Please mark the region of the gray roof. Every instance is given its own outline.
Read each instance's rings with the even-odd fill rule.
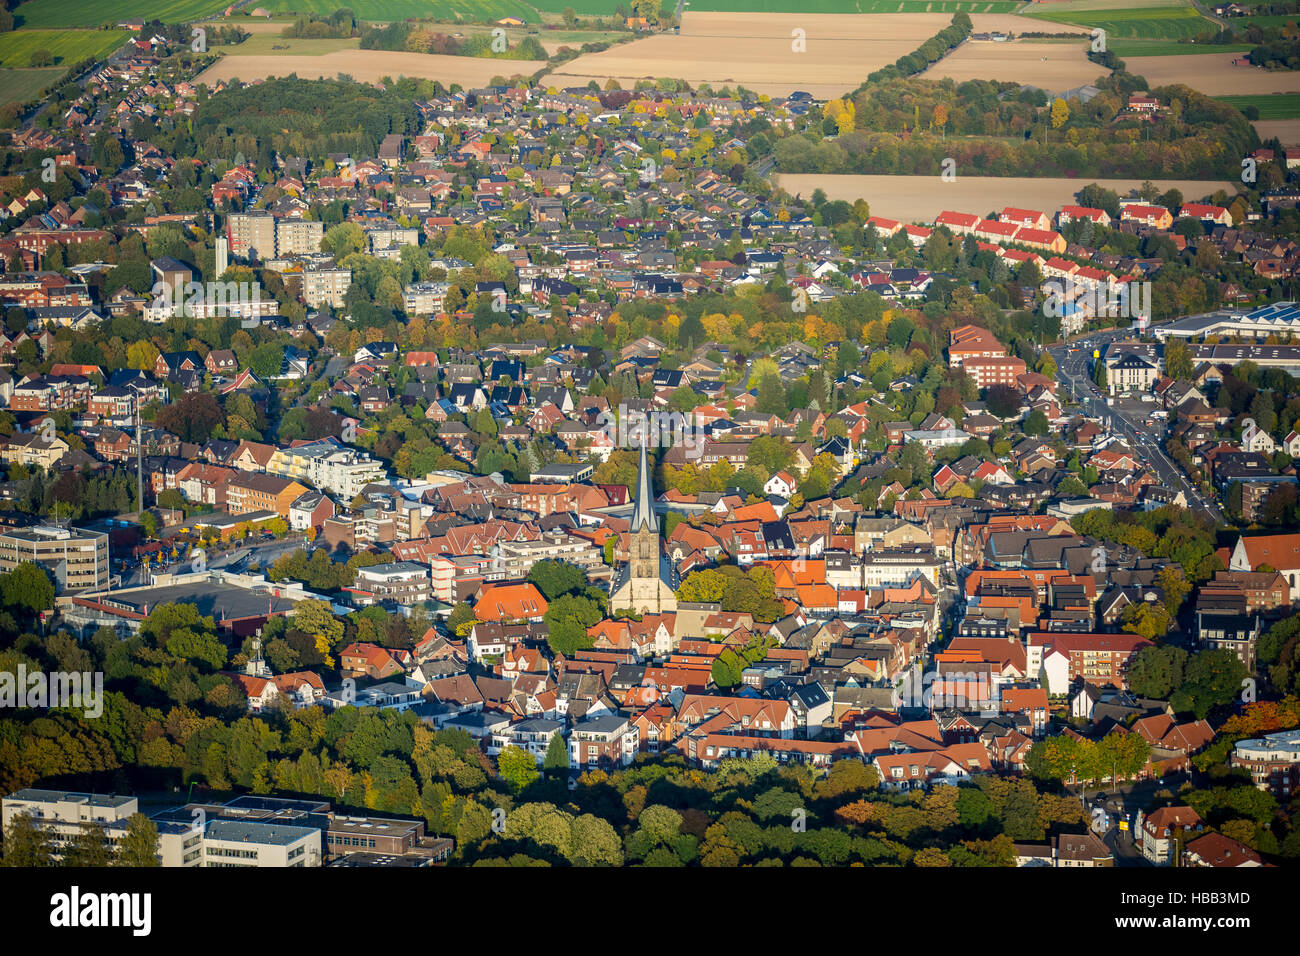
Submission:
[[[318,828],[219,819],[208,822],[205,832],[205,838],[233,842],[244,842],[271,845],[291,845],[314,833],[319,833]]]
[[[648,465],[648,438],[642,442],[639,467],[637,489],[634,508],[629,527],[629,532],[634,533],[645,528],[655,533],[659,531],[657,519],[654,509],[654,497],[651,485],[650,469]]]

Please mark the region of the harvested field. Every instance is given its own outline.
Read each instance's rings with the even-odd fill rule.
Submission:
[[[1087,59],[1087,42],[1026,41],[987,43],[966,43],[922,74],[927,79],[950,78],[958,82],[976,79],[1017,82],[1036,86],[1048,91],[1058,92],[1095,82],[1098,77],[1106,73],[1105,69]]]
[[[1300,71],[1268,71],[1247,65],[1233,66],[1233,53],[1213,53],[1176,56],[1135,57],[1126,60],[1128,73],[1145,77],[1152,88],[1172,84],[1184,84],[1203,93],[1214,96],[1227,95],[1256,95],[1274,93],[1300,92]]]
[[[639,79],[680,78],[693,84],[742,85],[761,94],[782,95],[801,89],[819,98],[833,98],[858,87],[870,73],[897,60],[950,24],[951,17],[943,13],[870,15],[688,12],[684,14],[681,35],[660,34],[564,63],[551,77],[556,86],[584,85],[593,79],[602,85],[611,77],[630,89]],[[1042,22],[1005,13],[972,15],[976,32],[1042,30]],[[792,30],[805,30],[806,53],[792,51]],[[980,43],[965,46],[1002,50],[1008,44]],[[1069,86],[1092,81],[1099,72],[1094,66],[1084,79]],[[1077,59],[1087,63],[1081,45]]]
[[[457,83],[467,87],[485,85],[495,76],[531,75],[546,65],[545,61],[507,60],[488,58],[443,56],[413,53],[363,50],[343,50],[326,56],[265,55],[255,56],[227,55],[200,75],[197,81],[211,85],[221,80],[239,79],[245,81],[294,74],[304,79],[332,78],[341,72],[360,82],[376,82],[385,77],[396,78],[400,76],[436,80],[448,85]]]
[[[1009,205],[1051,212],[1075,201],[1075,192],[1092,182],[1116,191],[1123,197],[1143,184],[1141,180],[1109,180],[1050,178],[963,177],[959,173],[955,181],[945,183],[936,176],[778,174],[774,177],[777,184],[792,195],[810,196],[815,189],[821,188],[829,199],[852,202],[860,198],[868,201],[872,214],[911,222],[932,220],[944,209],[982,215]],[[1233,184],[1225,181],[1183,181],[1161,180],[1154,183],[1162,191],[1177,187],[1189,201],[1208,196],[1220,188],[1232,195],[1236,191]]]
[[[972,15],[973,32],[1004,32],[1018,35],[1029,32],[1076,33],[1085,37],[1090,33],[1086,28],[1069,24],[1055,24],[1045,25],[1039,20],[1016,14],[993,13]]]
[[[1253,125],[1262,141],[1276,136],[1284,146],[1300,146],[1300,119],[1290,119],[1288,120],[1263,120],[1254,122]]]

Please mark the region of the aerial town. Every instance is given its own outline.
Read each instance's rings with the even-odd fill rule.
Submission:
[[[1274,868],[1300,858],[1300,162],[1300,149],[1257,134],[1244,113],[1190,87],[1141,82],[1110,54],[1087,61],[1105,76],[1065,97],[1011,82],[933,80],[900,61],[853,92],[754,93],[742,85],[560,80],[581,63],[467,84],[387,76],[219,78],[188,27],[147,18],[118,24],[126,45],[76,66],[34,104],[17,100],[0,115],[0,792],[5,866],[153,867],[764,866]],[[966,136],[1020,129],[1046,170],[1070,162],[1083,171],[1058,202],[946,190],[944,165]],[[831,186],[846,173],[926,178],[935,208],[904,216]],[[635,4],[618,44],[677,40],[677,21]],[[925,64],[984,42],[960,6]],[[325,44],[339,17],[281,24]],[[1009,151],[980,175],[1030,176]]]

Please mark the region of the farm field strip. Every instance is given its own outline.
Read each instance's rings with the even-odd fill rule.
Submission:
[[[1060,92],[1094,82],[1106,70],[1087,58],[1087,44],[1083,42],[1068,44],[1027,40],[1001,43],[966,43],[921,74],[922,78],[931,79],[949,78],[957,82],[979,79],[1016,82],[1034,85],[1050,92]]]
[[[513,15],[529,22],[537,22],[537,10],[532,5],[515,0],[356,0],[350,3],[337,0],[257,0],[257,5],[274,15],[303,14],[329,15],[341,6],[351,9],[357,18],[364,21],[388,22],[413,18],[430,18],[442,20],[493,20]],[[614,3],[609,10],[612,15]]]
[[[1279,139],[1284,146],[1300,146],[1300,119],[1285,119],[1281,120],[1261,120],[1252,124],[1262,141],[1275,137]]]
[[[1233,53],[1203,53],[1183,56],[1165,56],[1135,57],[1126,59],[1127,70],[1132,74],[1145,77],[1151,87],[1179,84],[1183,84],[1211,96],[1243,95],[1258,96],[1263,94],[1300,92],[1300,72],[1286,71],[1268,71],[1247,65],[1232,65]]]
[[[1291,94],[1276,94],[1256,96],[1223,96],[1218,99],[1240,109],[1250,106],[1256,106],[1261,120],[1285,120],[1300,119],[1300,92]]]
[[[1141,180],[1097,180],[1086,178],[965,177],[959,173],[954,181],[942,182],[935,176],[775,174],[775,182],[789,194],[807,196],[820,187],[831,200],[855,201],[864,198],[874,215],[906,221],[931,221],[944,210],[981,214],[1008,206],[1054,209],[1072,202],[1079,189],[1093,182],[1124,195],[1142,185]],[[1231,182],[1162,180],[1155,183],[1161,191],[1177,187],[1189,200],[1209,195],[1222,188],[1231,196],[1236,190]]]
[[[230,0],[29,0],[12,11],[18,26],[23,29],[83,27],[98,27],[106,23],[116,23],[134,18],[157,19],[170,23],[187,21],[219,13],[229,4]]]
[[[1027,11],[1024,15],[1041,21],[1068,23],[1081,26],[1104,29],[1109,40],[1129,38],[1174,39],[1193,36],[1204,31],[1214,29],[1215,25],[1191,7],[1142,7],[1134,9],[1098,10],[1094,12],[1070,12],[1056,9]]]
[[[1153,39],[1121,38],[1116,40],[1108,40],[1108,48],[1123,60],[1132,57],[1157,56],[1181,56],[1212,52],[1240,53],[1247,52],[1252,48],[1252,44],[1227,44],[1199,45],[1179,42],[1175,40]]]
[[[12,102],[24,103],[34,100],[44,89],[60,79],[66,71],[60,67],[52,68],[20,69],[0,69],[0,104]]]
[[[227,55],[201,74],[196,81],[211,85],[220,80],[240,79],[246,81],[274,76],[283,77],[295,73],[302,78],[332,78],[342,73],[362,82],[374,82],[386,78],[406,77],[436,80],[448,85],[456,83],[466,87],[486,85],[493,77],[529,76],[545,66],[547,61],[509,60],[356,49],[339,51],[328,57],[280,55],[254,56]]]
[[[212,45],[212,51],[228,55],[254,56],[295,55],[325,55],[349,49],[359,49],[360,37],[346,38],[308,39],[288,38],[274,34],[254,34],[242,43],[233,45]]]
[[[46,50],[52,55],[55,65],[67,68],[82,60],[106,56],[124,44],[131,34],[127,31],[67,30],[22,30],[0,34],[0,68],[29,68],[31,55],[36,50]]]

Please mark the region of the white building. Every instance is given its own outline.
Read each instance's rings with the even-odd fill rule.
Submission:
[[[342,445],[332,437],[294,447],[277,449],[266,466],[267,473],[308,483],[318,489],[351,500],[368,484],[383,481],[387,475],[382,465],[370,458],[368,453]]]
[[[320,867],[322,857],[322,836],[320,828],[237,820],[217,819],[206,822],[202,838],[202,867],[273,867],[287,868]]]
[[[492,734],[487,750],[488,756],[497,756],[506,746],[513,746],[525,750],[534,756],[539,767],[543,764],[552,739],[558,734],[563,739],[564,722],[546,718],[533,718],[509,725]]]
[[[163,867],[315,867],[321,865],[321,832],[320,828],[224,819],[209,819],[197,814],[194,821],[154,820],[159,835],[158,858]],[[31,815],[53,837],[56,854],[89,823],[102,827],[109,846],[115,850],[126,835],[130,818],[140,810],[135,796],[102,795],[77,792],[26,789],[4,798],[3,823],[6,831],[19,814]]]

